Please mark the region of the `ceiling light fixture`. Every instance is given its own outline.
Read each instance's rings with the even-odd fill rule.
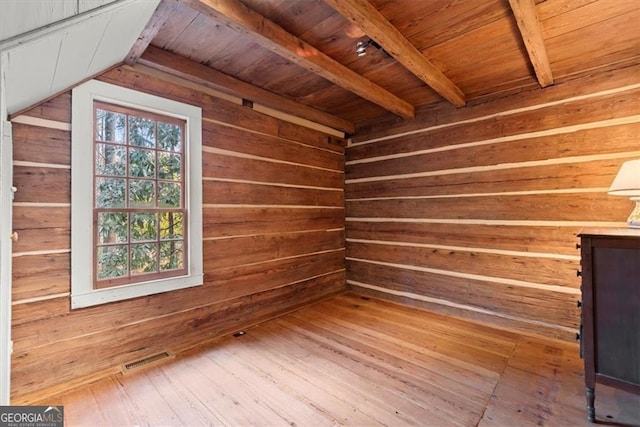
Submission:
[[[365,41],[361,41],[357,42],[356,47],[356,53],[358,57],[361,57],[366,55],[366,49],[370,46],[372,46],[377,49],[381,49],[379,48],[382,47],[373,40],[369,38],[369,39]]]

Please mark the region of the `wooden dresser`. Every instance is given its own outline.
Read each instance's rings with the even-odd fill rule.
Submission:
[[[587,420],[595,421],[595,384],[599,383],[640,394],[640,229],[585,229],[578,235],[581,239],[582,293],[582,304],[581,348],[584,360],[587,407]]]

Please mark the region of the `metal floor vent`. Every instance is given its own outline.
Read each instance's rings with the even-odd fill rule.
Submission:
[[[159,353],[148,356],[144,358],[133,361],[122,365],[121,369],[123,373],[128,373],[141,368],[150,366],[155,365],[160,363],[166,359],[172,359],[175,357],[172,353],[167,351],[164,351]]]

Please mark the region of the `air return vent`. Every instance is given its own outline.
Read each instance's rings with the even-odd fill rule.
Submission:
[[[175,357],[172,353],[167,351],[164,351],[159,353],[148,356],[144,358],[133,361],[122,365],[121,370],[124,374],[128,373],[144,368],[162,363],[168,359],[172,359]]]

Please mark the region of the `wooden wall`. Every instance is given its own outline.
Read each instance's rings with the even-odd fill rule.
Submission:
[[[204,286],[83,309],[70,310],[70,93],[62,94],[13,119],[14,143],[14,185],[18,188],[14,208],[14,227],[21,237],[13,248],[13,316],[12,405],[40,401],[51,393],[118,370],[118,365],[165,350],[175,352],[345,290],[344,245],[344,147],[319,132],[266,116],[247,108],[165,80],[161,81],[126,67],[109,71],[99,79],[203,107],[203,242],[205,281]]]
[[[575,275],[580,266],[576,235],[583,226],[622,226],[633,206],[627,198],[608,196],[606,192],[622,161],[640,157],[640,72],[638,66],[558,83],[553,87],[525,92],[457,110],[444,106],[421,112],[412,122],[380,123],[358,131],[346,150],[347,282],[354,290],[417,305],[434,311],[471,318],[519,330],[573,340],[579,325],[580,278]]]

